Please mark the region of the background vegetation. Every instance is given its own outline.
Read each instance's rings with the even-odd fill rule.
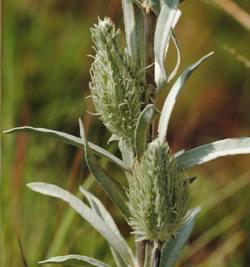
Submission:
[[[94,110],[91,101],[84,98],[89,95],[88,81],[91,58],[86,55],[93,54],[89,28],[97,21],[97,17],[109,16],[123,29],[120,0],[97,0],[93,1],[79,0],[70,1],[66,0],[20,1],[9,0],[4,2],[3,35],[3,95],[2,124],[4,129],[24,125],[57,129],[78,135],[78,117],[82,117],[90,140],[115,152],[115,145],[107,145],[108,135],[101,123],[93,116],[86,113]],[[82,184],[103,199],[106,205],[120,222],[120,214],[105,197],[102,191],[89,176],[82,151],[44,138],[19,134],[3,137],[3,159],[1,189],[2,216],[1,229],[2,248],[0,257],[2,266],[23,266],[15,232],[19,233],[30,266],[37,266],[37,261],[50,256],[72,253],[92,256],[111,263],[111,257],[105,242],[90,226],[72,213],[67,212],[67,207],[59,201],[42,196],[27,189],[25,184],[32,181],[43,181],[57,184],[74,192]],[[210,50],[215,50],[215,55],[192,76],[180,98],[175,110],[169,133],[168,140],[174,151],[183,148],[187,148],[228,137],[250,136],[250,93],[249,89],[250,77],[249,31],[219,9],[203,1],[191,0],[181,4],[183,15],[177,27],[177,33],[181,46],[183,58],[182,69]],[[183,253],[179,266],[228,266],[237,267],[250,265],[250,227],[249,194],[250,186],[249,155],[222,159],[193,170],[191,174],[198,177],[192,189],[192,205],[201,204],[203,211],[199,217],[190,243]],[[239,6],[250,12],[249,0],[238,0]],[[125,225],[118,223],[122,232],[128,236],[130,229]],[[167,88],[162,94],[162,101],[167,92]],[[112,166],[113,173],[118,171]]]

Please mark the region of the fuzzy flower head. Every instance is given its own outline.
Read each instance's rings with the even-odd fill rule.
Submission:
[[[117,140],[123,139],[126,143],[132,147],[133,145],[134,130],[140,114],[141,104],[141,100],[143,92],[143,74],[133,63],[126,50],[121,49],[119,44],[120,30],[116,31],[114,24],[108,17],[103,20],[99,19],[98,24],[94,26],[91,31],[96,53],[94,61],[91,68],[91,80],[90,87],[95,107],[100,117],[104,124]]]
[[[164,241],[169,239],[176,234],[177,230],[183,225],[186,219],[188,194],[188,184],[182,172],[177,168],[176,163],[173,157],[170,153],[168,145],[159,141],[159,138],[151,142],[139,161],[136,161],[133,169],[133,173],[129,178],[129,190],[128,194],[129,202],[129,207],[131,214],[130,224],[133,229],[135,234],[142,240],[160,241]]]

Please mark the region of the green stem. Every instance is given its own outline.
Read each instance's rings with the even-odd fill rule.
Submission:
[[[145,80],[148,87],[144,97],[144,103],[145,103],[143,108],[148,104],[153,102],[153,100],[155,92],[155,87],[154,66],[153,64],[155,59],[154,58],[154,37],[157,18],[150,8],[146,7],[144,7],[145,8],[144,21],[144,25],[145,33],[144,31],[145,36],[144,40],[145,46]],[[141,241],[137,243],[136,248],[136,253],[138,261],[139,267],[143,267],[145,263],[145,257],[147,257],[145,250],[146,250],[146,241]],[[152,140],[154,132],[153,131],[153,127],[151,127],[151,132],[148,140]]]

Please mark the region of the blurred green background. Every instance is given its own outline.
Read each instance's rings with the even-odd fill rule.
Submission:
[[[89,28],[97,21],[97,17],[110,16],[123,31],[121,4],[119,0],[96,0],[92,1],[80,0],[24,0],[20,1],[8,0],[3,4],[3,76],[2,127],[6,129],[16,126],[29,125],[56,129],[78,135],[78,117],[83,117],[90,140],[113,151],[117,149],[115,144],[107,145],[109,134],[96,117],[89,115],[86,111],[94,111],[91,101],[84,98],[89,95],[89,70],[92,59],[86,55],[93,54]],[[69,253],[88,255],[112,264],[112,259],[106,243],[92,228],[79,217],[68,211],[68,207],[59,201],[42,196],[27,189],[25,184],[32,181],[43,181],[57,184],[73,192],[82,184],[100,197],[115,217],[123,234],[128,237],[130,229],[125,225],[119,213],[112,205],[89,175],[82,151],[41,137],[20,134],[11,136],[3,136],[3,158],[1,188],[1,232],[2,246],[0,258],[2,266],[9,267],[23,266],[17,240],[16,231],[19,235],[30,267],[38,265],[37,261],[49,256],[62,255]],[[250,36],[248,31],[220,9],[204,1],[188,0],[181,5],[183,15],[177,27],[177,36],[181,44],[183,62],[182,69],[212,49],[216,54],[194,74],[179,98],[172,118],[168,139],[174,151],[229,137],[250,136]],[[250,213],[249,209],[250,197],[250,160],[249,156],[238,156],[218,160],[192,170],[189,174],[199,177],[192,185],[190,206],[202,205],[203,210],[197,221],[191,240],[183,252],[179,266],[216,267],[243,267],[250,266]],[[249,0],[237,0],[238,5],[249,13],[250,9]],[[107,162],[101,161],[117,176],[121,175],[116,168]],[[159,108],[167,93],[168,88],[160,95]],[[232,55],[230,48],[235,48],[237,55]],[[173,61],[175,55],[170,55],[169,62]]]

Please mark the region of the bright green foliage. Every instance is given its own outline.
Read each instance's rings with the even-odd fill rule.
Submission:
[[[132,61],[126,50],[123,51],[120,47],[119,40],[120,30],[116,31],[113,23],[108,17],[103,20],[99,20],[98,24],[91,30],[96,52],[95,58],[91,70],[91,80],[90,87],[95,107],[102,120],[105,125],[118,140],[123,139],[128,145],[133,146],[134,130],[140,113],[143,90],[143,72],[138,69]]]
[[[136,162],[134,166],[133,173],[129,179],[129,191],[128,195],[130,212],[132,217],[129,224],[134,228],[134,233],[138,235],[140,239],[159,241],[168,240],[171,236],[175,235],[177,231],[184,223],[186,219],[188,194],[188,185],[185,181],[184,174],[178,169],[174,159],[171,155],[168,146],[165,142],[163,144],[157,139],[149,144],[148,148],[141,157],[141,160]]]

